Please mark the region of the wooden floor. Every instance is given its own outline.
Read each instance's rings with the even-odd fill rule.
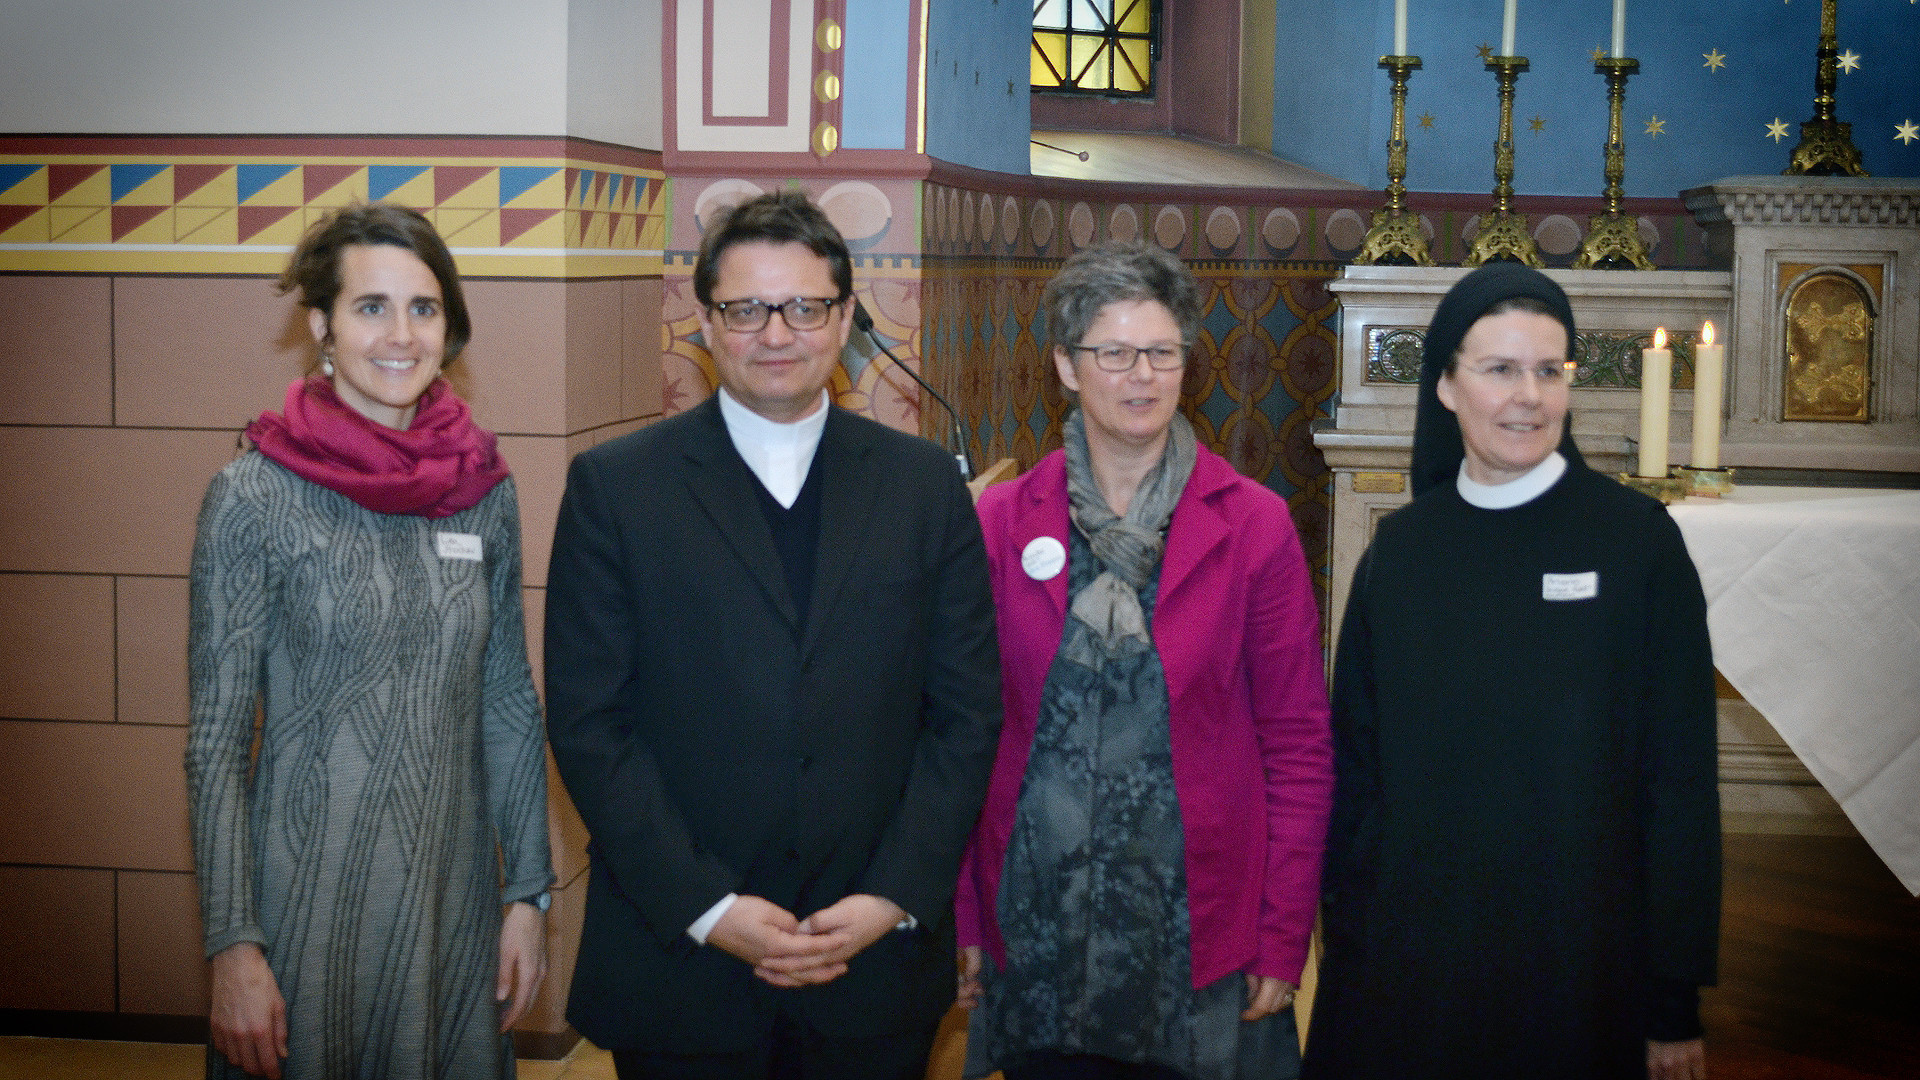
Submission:
[[[1858,836],[1728,835],[1725,839],[1725,892],[1720,985],[1704,993],[1710,1080],[1920,1080],[1920,899],[1912,898]],[[190,1046],[0,1037],[0,1080],[189,1080],[200,1075],[203,1050]],[[614,1080],[610,1056],[583,1044],[564,1061],[521,1061],[520,1080]],[[958,1076],[957,1031],[949,1031],[933,1071],[943,1077]]]

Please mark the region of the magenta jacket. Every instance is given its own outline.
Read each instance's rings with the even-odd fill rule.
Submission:
[[[1332,783],[1332,756],[1318,616],[1303,554],[1285,502],[1203,447],[1171,520],[1152,622],[1169,694],[1172,765],[1183,825],[1195,988],[1236,971],[1299,981],[1316,910]],[[1020,479],[989,489],[979,501],[995,596],[1003,678],[1004,723],[988,795],[966,857],[956,898],[958,944],[983,946],[1004,966],[1006,951],[995,920],[995,901],[1037,720],[1042,687],[1064,631],[1069,571],[1036,582],[1022,568],[1022,553],[1035,537],[1051,536],[1070,548],[1065,456],[1057,450]]]

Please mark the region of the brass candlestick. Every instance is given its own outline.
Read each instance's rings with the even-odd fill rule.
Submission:
[[[1822,28],[1817,54],[1815,117],[1801,125],[1801,141],[1795,148],[1785,175],[1846,176],[1867,177],[1858,150],[1850,140],[1850,124],[1838,121],[1835,114],[1837,95],[1837,0],[1822,0]]]
[[[1623,213],[1625,150],[1623,134],[1623,110],[1627,78],[1638,71],[1638,61],[1631,58],[1605,58],[1595,62],[1595,72],[1607,77],[1610,114],[1609,136],[1605,149],[1606,211],[1589,219],[1588,235],[1571,267],[1577,269],[1654,269],[1634,218]]]
[[[1392,122],[1389,143],[1387,205],[1374,213],[1371,227],[1355,263],[1366,265],[1375,264],[1429,266],[1433,263],[1418,215],[1406,207],[1404,178],[1407,170],[1407,143],[1405,137],[1405,102],[1410,74],[1421,67],[1420,57],[1408,55],[1387,55],[1380,58],[1378,66],[1387,70],[1391,78]]]
[[[1545,266],[1527,225],[1526,218],[1512,211],[1514,152],[1512,136],[1513,99],[1518,75],[1528,69],[1527,58],[1515,56],[1497,56],[1487,59],[1486,69],[1495,72],[1498,81],[1500,105],[1499,135],[1495,147],[1494,211],[1482,219],[1479,231],[1464,262],[1468,266],[1478,266],[1493,260],[1515,261],[1536,268]]]

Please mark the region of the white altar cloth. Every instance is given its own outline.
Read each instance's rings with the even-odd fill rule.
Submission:
[[[1702,578],[1715,663],[1726,680],[1769,721],[1910,892],[1920,895],[1920,492],[1748,486],[1721,500],[1691,498],[1670,507]]]

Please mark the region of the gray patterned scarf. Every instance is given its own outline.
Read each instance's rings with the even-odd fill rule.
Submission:
[[[1164,550],[1164,532],[1196,461],[1196,440],[1189,421],[1177,412],[1173,417],[1162,458],[1144,477],[1123,518],[1113,513],[1095,481],[1091,467],[1082,412],[1076,408],[1065,424],[1065,452],[1071,520],[1088,542],[1103,572],[1072,598],[1071,614],[1091,632],[1084,635],[1068,634],[1062,651],[1088,648],[1112,657],[1129,638],[1148,648],[1151,643],[1138,595],[1160,563]],[[1068,657],[1095,666],[1098,655]]]

